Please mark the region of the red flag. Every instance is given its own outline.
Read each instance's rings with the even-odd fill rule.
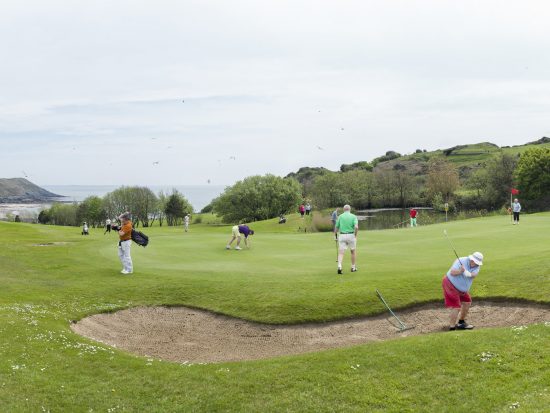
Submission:
[[[514,195],[518,195],[520,191],[518,189],[512,188],[511,190],[511,194]]]

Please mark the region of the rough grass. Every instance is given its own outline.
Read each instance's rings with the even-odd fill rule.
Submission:
[[[0,404],[2,411],[272,411],[366,411],[503,412],[518,403],[522,411],[544,412],[550,404],[550,345],[550,325],[437,334],[306,355],[251,362],[188,366],[133,356],[71,334],[68,322],[93,313],[146,304],[190,305],[267,323],[294,323],[330,320],[383,312],[373,290],[379,288],[396,309],[422,302],[441,301],[440,279],[455,257],[443,236],[443,225],[434,225],[414,229],[360,232],[358,273],[346,273],[341,283],[335,273],[335,245],[330,233],[299,233],[301,218],[291,215],[288,224],[280,225],[274,220],[253,224],[252,250],[225,251],[231,228],[204,224],[192,225],[189,234],[181,228],[148,228],[151,244],[145,249],[133,246],[136,273],[130,277],[120,276],[115,237],[92,229],[90,237],[81,237],[75,228],[0,223]],[[473,288],[473,296],[550,302],[548,246],[550,214],[524,215],[520,226],[511,226],[508,217],[492,217],[450,223],[445,227],[462,256],[479,249],[486,255],[485,265]],[[63,242],[41,248],[33,244]]]

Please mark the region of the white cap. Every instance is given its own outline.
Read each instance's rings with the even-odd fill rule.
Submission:
[[[480,252],[475,252],[469,256],[469,259],[473,261],[479,266],[483,265],[483,254]]]

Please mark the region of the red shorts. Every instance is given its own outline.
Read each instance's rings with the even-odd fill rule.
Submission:
[[[445,301],[445,306],[449,308],[460,308],[462,302],[466,302],[470,303],[472,301],[470,296],[468,292],[462,292],[456,289],[446,275],[443,277],[442,284]]]

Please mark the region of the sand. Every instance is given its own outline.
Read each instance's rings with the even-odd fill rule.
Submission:
[[[325,323],[288,326],[260,324],[200,310],[181,307],[138,307],[111,313],[93,315],[71,325],[72,330],[83,336],[138,355],[178,362],[207,363],[263,359],[286,355],[293,355],[423,334],[436,333],[447,334],[447,312],[442,305],[427,304],[411,309],[399,311],[397,315],[407,325],[415,328],[400,332],[396,320],[387,314],[359,319]],[[477,328],[509,327],[550,321],[550,306],[534,304],[476,301],[472,307],[467,321]],[[454,334],[469,334],[469,331],[461,331]]]

